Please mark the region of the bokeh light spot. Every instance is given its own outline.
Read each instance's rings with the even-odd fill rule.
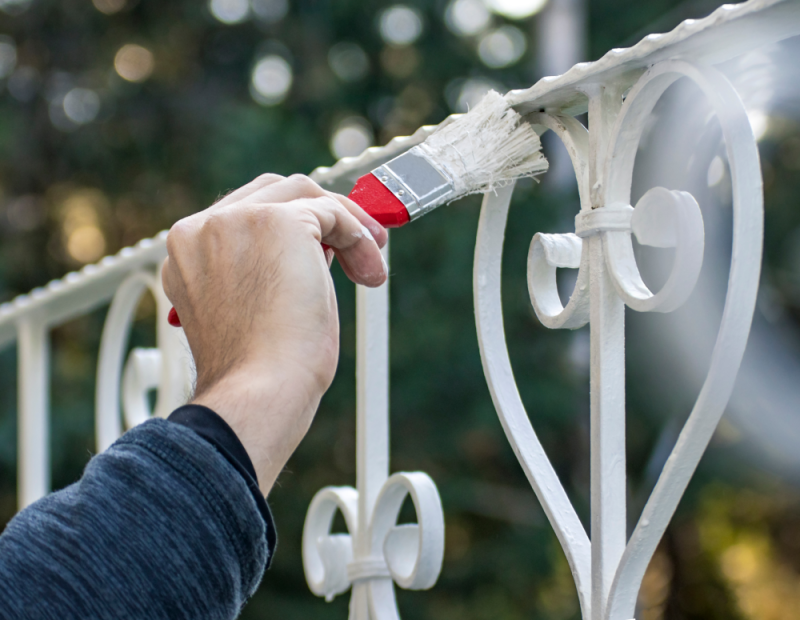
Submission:
[[[252,71],[250,88],[251,96],[260,104],[269,106],[281,103],[287,96],[292,84],[293,78],[292,70],[288,62],[282,57],[278,55],[269,55],[260,59],[255,65]]]
[[[152,74],[154,67],[154,57],[151,51],[146,48],[136,44],[126,44],[120,48],[115,57],[114,63],[115,69],[120,76],[124,79],[131,82],[143,82]]]
[[[120,11],[125,7],[126,0],[92,0],[93,4],[97,10],[107,15],[111,15]]]
[[[496,29],[488,33],[481,38],[478,49],[479,55],[483,63],[492,68],[500,68],[508,66],[518,61],[525,52],[527,47],[525,36],[519,29],[513,26],[507,25]]]
[[[748,118],[754,134],[754,137],[758,140],[762,139],[766,134],[769,128],[769,116],[762,110],[754,110],[748,111]]]
[[[355,116],[344,119],[340,122],[336,128],[331,138],[330,145],[331,152],[338,159],[344,157],[350,157],[358,155],[374,144],[374,137],[372,129],[368,121],[362,117]]]
[[[413,74],[419,65],[421,60],[421,55],[413,46],[401,47],[386,46],[381,52],[380,57],[381,65],[384,71],[389,75],[396,78],[406,78]]]
[[[336,76],[340,79],[346,82],[353,82],[365,77],[369,69],[369,58],[362,48],[357,44],[350,42],[340,42],[331,47],[328,56],[329,65]]]
[[[409,45],[415,42],[421,35],[423,28],[422,14],[415,9],[405,5],[396,5],[384,10],[380,17],[380,32],[383,39],[390,44],[400,46]]]
[[[64,200],[61,208],[62,218],[62,231],[66,250],[70,257],[76,261],[82,263],[95,262],[106,252],[106,240],[99,223],[99,211],[107,210],[108,204],[105,196],[100,190],[87,188],[74,191]]]
[[[524,19],[530,17],[542,10],[547,3],[547,0],[486,0],[488,7],[494,12],[505,17],[512,19]]]
[[[64,112],[67,118],[77,124],[85,124],[94,120],[99,112],[100,108],[100,98],[93,90],[82,88],[74,88],[67,93],[64,98],[63,103]]]
[[[248,18],[250,7],[248,0],[209,0],[209,9],[212,15],[219,21],[225,24],[235,24],[240,23]]]
[[[63,105],[63,99],[50,102],[48,109],[49,117],[54,127],[63,132],[71,132],[77,129],[80,126],[67,117]]]
[[[32,0],[0,0],[0,10],[11,15],[17,15],[22,13],[28,9],[32,3]]]
[[[38,71],[31,67],[19,67],[8,79],[7,86],[10,94],[19,101],[23,102],[27,102],[31,101],[39,89],[41,81]]]
[[[480,101],[490,89],[502,93],[506,91],[505,87],[492,79],[482,78],[459,79],[453,81],[446,86],[445,95],[451,108],[456,112],[462,113],[467,112],[480,102]]]
[[[6,209],[6,216],[10,224],[14,229],[22,231],[30,231],[34,230],[43,224],[46,218],[46,211],[41,197],[31,194],[27,194],[12,200],[8,205]]]
[[[96,226],[90,225],[86,225],[77,228],[71,232],[67,238],[67,251],[72,258],[77,261],[83,263],[93,262],[99,259],[105,252],[106,244],[102,231]]]
[[[6,35],[0,35],[0,79],[5,78],[12,74],[16,66],[17,56],[16,45],[13,38]]]
[[[253,13],[257,19],[265,23],[276,23],[282,20],[288,12],[289,8],[288,0],[251,0],[251,8]]]
[[[491,21],[491,15],[483,0],[453,0],[448,6],[446,10],[445,17],[446,24],[453,33],[459,36],[472,36],[480,33],[488,27]]]

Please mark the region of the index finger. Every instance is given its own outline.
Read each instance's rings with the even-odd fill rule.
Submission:
[[[386,244],[388,240],[388,233],[386,229],[371,216],[359,205],[351,199],[343,195],[330,192],[326,193],[337,200],[365,226],[371,233],[379,248],[383,248]]]
[[[294,175],[259,190],[250,196],[253,200],[271,203],[280,202],[286,202],[300,198],[315,198],[328,197],[337,201],[363,225],[367,228],[380,248],[386,245],[388,235],[385,228],[373,218],[359,205],[347,197],[324,189],[308,177],[303,175]]]
[[[278,174],[266,173],[257,177],[252,181],[225,195],[210,206],[209,209],[224,207],[244,199],[269,186],[279,182],[286,178]]]

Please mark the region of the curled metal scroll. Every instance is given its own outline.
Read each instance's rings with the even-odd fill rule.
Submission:
[[[96,437],[98,453],[108,448],[123,432],[120,411],[120,385],[126,426],[129,428],[146,420],[152,415],[165,417],[176,407],[183,403],[188,393],[190,382],[190,366],[187,359],[188,350],[180,330],[170,327],[166,321],[170,306],[155,271],[140,270],[131,273],[119,286],[112,300],[102,333],[98,364],[96,398]],[[135,311],[142,296],[147,290],[155,297],[157,308],[157,348],[149,349],[138,348],[131,351],[123,376],[123,360]],[[155,407],[151,413],[148,401],[148,392],[158,386],[158,395]]]
[[[327,487],[316,494],[308,510],[303,532],[302,553],[306,579],[312,592],[329,600],[358,583],[365,583],[369,589],[370,607],[376,620],[398,620],[393,583],[405,589],[420,590],[434,586],[441,569],[444,549],[444,521],[442,507],[435,484],[428,475],[421,472],[400,472],[389,477],[381,489],[368,523],[358,523],[358,492],[351,487]],[[353,539],[362,526],[368,530],[369,554],[363,558],[355,559]],[[417,524],[397,524],[400,510],[407,496],[411,498],[417,515]],[[330,533],[336,511],[343,513],[348,531],[347,535]]]
[[[688,192],[668,190],[662,187],[655,187],[645,193],[631,212],[629,229],[642,245],[664,248],[675,248],[675,255],[670,275],[661,290],[653,294],[642,280],[635,260],[629,232],[610,231],[605,234],[604,241],[605,256],[617,293],[630,308],[642,312],[671,312],[681,306],[688,298],[695,286],[702,266],[704,247],[704,229],[701,211],[697,202]]]
[[[351,487],[327,487],[318,492],[314,497],[309,507],[304,527],[302,542],[302,555],[306,579],[310,589],[315,595],[325,597],[326,601],[331,601],[336,596],[348,590],[351,584],[347,574],[347,567],[353,560],[353,542],[350,532],[355,533],[358,529],[358,492]],[[332,534],[331,529],[337,509],[344,515],[348,534]]]
[[[699,87],[712,105],[722,128],[732,180],[733,200],[733,232],[732,259],[723,314],[708,373],[700,394],[628,543],[615,576],[604,617],[610,620],[632,617],[639,588],[647,566],[708,444],[729,400],[744,352],[754,311],[760,274],[763,233],[763,194],[758,149],[744,105],[730,82],[717,70],[680,61],[667,61],[653,67],[641,77],[629,94],[614,129],[609,158],[617,162],[609,171],[607,182],[608,200],[628,203],[636,150],[646,119],[665,90],[679,78],[688,77]]]
[[[552,329],[561,328],[575,329],[584,326],[589,319],[588,272],[588,251],[583,251],[584,242],[572,234],[562,235],[551,235],[537,234],[532,240],[528,258],[528,287],[532,303],[538,316],[544,325]],[[588,134],[584,126],[572,117],[535,113],[525,117],[531,124],[551,130],[558,135],[566,147],[578,180],[578,188],[582,212],[590,209],[590,196],[587,165],[589,146]],[[562,306],[556,283],[556,270],[560,267],[579,268],[574,290],[566,307]]]
[[[574,576],[584,618],[590,617],[591,593],[591,548],[588,536],[534,430],[518,391],[506,346],[501,297],[501,262],[506,223],[513,185],[484,196],[478,230],[473,281],[477,329],[482,363],[494,404],[506,435],[562,546]],[[532,295],[533,306],[547,313],[538,316],[550,327],[579,327],[588,321],[588,252],[582,252],[582,258],[576,261],[578,248],[583,244],[569,239],[563,252],[550,252],[553,262],[568,258],[569,266],[579,265],[580,269],[573,297],[563,310],[555,287],[555,264],[542,268],[541,278],[529,273],[529,285],[535,289],[539,278],[551,287],[549,307],[537,295]],[[567,145],[578,181],[582,210],[590,209],[587,165],[588,155],[588,136],[585,128],[573,118],[537,114],[526,117],[532,124],[551,128]],[[549,239],[539,237],[533,244],[529,260],[538,261],[536,245],[542,243],[542,259],[547,261]]]
[[[589,291],[587,239],[598,234],[602,240],[603,259],[617,295],[634,311],[670,312],[684,303],[696,284],[702,263],[704,240],[702,215],[695,199],[686,192],[653,187],[632,208],[630,194],[634,160],[646,121],[663,92],[680,77],[691,78],[710,100],[722,126],[733,180],[734,223],[733,254],[725,308],[707,379],[686,424],[619,562],[605,608],[591,613],[591,548],[585,533],[531,425],[516,386],[505,343],[500,290],[502,245],[512,187],[484,197],[477,239],[474,276],[476,318],[483,366],[497,412],[508,438],[566,553],[576,582],[584,619],[626,620],[633,617],[638,590],[648,564],[728,402],[749,332],[759,280],[763,219],[763,203],[757,146],[743,105],[727,79],[716,70],[678,61],[667,61],[650,68],[630,91],[612,129],[609,153],[591,153],[592,157],[606,157],[605,202],[593,209],[586,201],[588,148],[575,149],[576,134],[586,133],[581,126],[539,113],[530,121],[554,130],[568,146],[578,178],[582,208],[576,219],[576,233],[563,235],[537,234],[532,240],[528,258],[528,285],[534,310],[543,324],[552,328],[576,328],[588,322]],[[652,293],[641,278],[633,253],[632,234],[644,245],[676,248],[672,272],[660,291]],[[556,268],[579,268],[577,284],[565,308],[556,289]]]
[[[122,384],[122,395],[124,419],[127,427],[131,428],[149,419],[152,415],[149,403],[148,393],[159,385],[162,365],[162,355],[159,349],[149,348],[135,348],[130,353],[124,369]]]

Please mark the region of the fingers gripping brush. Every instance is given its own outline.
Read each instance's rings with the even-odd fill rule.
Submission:
[[[504,97],[491,90],[470,112],[438,128],[423,142],[358,179],[348,196],[384,227],[396,228],[415,220],[440,206],[470,194],[488,192],[524,177],[533,177],[547,170],[548,164],[542,153],[538,134],[509,106]],[[180,326],[178,315],[173,308],[169,314],[170,325]]]

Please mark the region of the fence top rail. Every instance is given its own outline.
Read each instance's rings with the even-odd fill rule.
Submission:
[[[79,271],[69,273],[64,277],[0,305],[0,349],[15,341],[18,322],[24,320],[36,320],[48,325],[57,325],[88,312],[111,299],[117,287],[131,271],[158,265],[166,256],[166,230],[152,238],[144,239],[132,247],[126,247],[115,255],[105,257],[96,264],[87,265]]]
[[[740,4],[722,6],[703,19],[684,21],[668,34],[650,34],[630,48],[612,50],[597,61],[578,64],[561,76],[543,78],[530,88],[512,91],[507,96],[512,105],[522,113],[545,110],[574,115],[586,111],[587,103],[586,91],[599,84],[627,82],[632,84],[645,68],[666,58],[680,58],[708,64],[718,64],[750,50],[800,34],[800,3],[796,0],[751,0]],[[119,284],[130,271],[161,262],[166,255],[166,231],[104,259],[0,305],[0,349],[15,340],[18,322],[34,317],[51,325],[57,325],[108,302]],[[423,126],[410,136],[395,138],[383,147],[370,147],[358,156],[343,158],[330,167],[319,167],[310,174],[313,179],[335,191],[347,192],[357,178],[425,139],[437,126]],[[449,122],[455,115],[443,121]]]
[[[585,92],[594,85],[614,83],[618,86],[632,85],[645,69],[660,61],[669,59],[684,60],[697,64],[716,65],[732,59],[744,53],[800,34],[800,3],[795,0],[752,0],[737,4],[724,4],[706,17],[698,20],[687,19],[669,33],[648,35],[633,47],[612,49],[597,61],[577,64],[560,76],[544,77],[530,88],[511,91],[506,98],[520,113],[556,110],[563,114],[576,115],[587,111],[587,98]]]

